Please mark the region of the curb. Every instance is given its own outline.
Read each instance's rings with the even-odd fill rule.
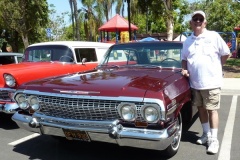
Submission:
[[[221,91],[221,95],[240,95],[240,90],[236,90],[226,89],[222,89]]]

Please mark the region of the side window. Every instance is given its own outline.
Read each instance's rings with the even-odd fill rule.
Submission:
[[[18,63],[22,62],[22,57],[17,57],[17,59]]]
[[[51,57],[50,58],[51,52],[50,50],[32,50],[30,51],[29,52],[28,60],[31,61],[50,61]]]
[[[97,62],[97,57],[95,48],[75,48],[75,51],[77,62],[80,63],[84,57],[85,58],[87,59],[87,62]]]
[[[110,54],[109,62],[110,61],[127,61],[128,59],[127,58],[128,54],[129,53],[122,50],[112,50]]]

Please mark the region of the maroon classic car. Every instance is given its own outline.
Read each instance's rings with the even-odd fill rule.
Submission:
[[[181,62],[180,58],[182,46],[182,42],[135,42],[137,43],[116,44],[111,46],[104,58],[97,69],[54,78],[42,79],[30,82],[20,86],[14,96],[14,98],[22,110],[15,113],[12,118],[19,126],[19,127],[30,131],[48,135],[64,137],[71,140],[96,141],[115,143],[121,146],[127,146],[155,150],[164,150],[168,156],[172,156],[177,153],[184,125],[191,121],[197,110],[191,107],[191,94],[189,84],[187,78],[181,75]]]

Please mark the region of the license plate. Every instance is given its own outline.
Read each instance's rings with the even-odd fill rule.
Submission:
[[[65,133],[66,138],[71,140],[72,139],[77,140],[86,141],[90,142],[90,139],[87,133],[84,131],[75,130],[63,129],[64,135]]]

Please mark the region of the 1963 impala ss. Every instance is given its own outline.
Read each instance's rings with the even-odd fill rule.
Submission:
[[[181,62],[180,58],[182,46],[182,42],[135,42],[137,43],[118,44],[111,46],[105,57],[96,70],[78,73],[60,77],[43,79],[30,82],[20,86],[14,96],[14,98],[22,110],[14,114],[12,118],[20,127],[29,131],[36,132],[48,135],[64,137],[68,139],[87,141],[100,141],[104,142],[115,143],[121,146],[126,146],[157,150],[164,150],[168,156],[173,156],[178,151],[182,133],[183,125],[190,121],[196,111],[191,105],[191,94],[189,84],[187,79],[181,75]]]
[[[7,113],[14,113],[18,106],[11,98],[13,94],[17,87],[23,83],[41,78],[43,78],[65,74],[88,70],[96,67],[104,55],[107,50],[112,44],[96,42],[67,41],[58,41],[54,42],[46,42],[34,44],[29,46],[26,50],[24,54],[22,63],[16,64],[2,65],[0,71],[0,111]]]

